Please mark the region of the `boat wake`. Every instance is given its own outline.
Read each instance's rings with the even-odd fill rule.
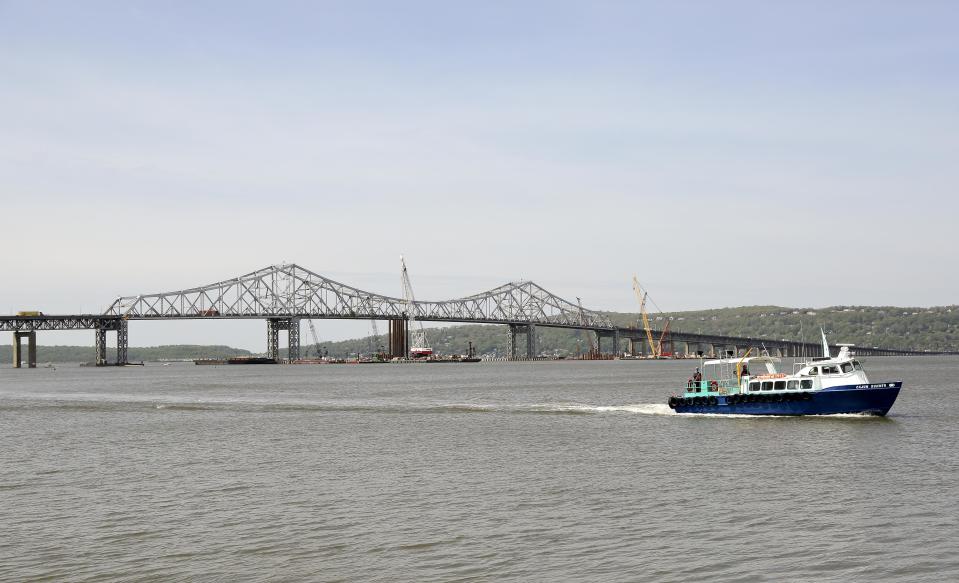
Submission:
[[[255,398],[246,399],[198,398],[194,399],[141,395],[116,395],[76,394],[69,395],[36,394],[7,400],[0,404],[0,410],[38,408],[83,411],[141,411],[150,410],[163,413],[217,411],[294,413],[299,412],[338,413],[411,414],[480,414],[485,413],[527,415],[632,415],[727,418],[731,419],[785,417],[761,415],[703,413],[677,413],[664,403],[645,403],[614,405],[596,405],[571,402],[526,404],[520,403],[439,403],[435,402],[405,403],[374,401],[316,401],[312,400]],[[809,417],[867,419],[873,416],[861,414],[840,414]]]

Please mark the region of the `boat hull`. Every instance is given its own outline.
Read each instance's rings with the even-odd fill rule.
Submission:
[[[800,393],[793,393],[787,398],[784,393],[747,395],[757,399],[751,402],[735,402],[744,396],[716,396],[716,404],[693,404],[677,403],[673,409],[678,413],[793,416],[808,415],[858,414],[884,416],[890,410],[899,394],[902,383],[898,382],[876,383],[861,385],[847,385]]]

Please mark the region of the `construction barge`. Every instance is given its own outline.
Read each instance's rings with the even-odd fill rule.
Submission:
[[[266,357],[254,357],[234,357],[223,359],[196,359],[193,361],[195,365],[239,365],[262,364],[276,364],[279,362],[275,359]]]

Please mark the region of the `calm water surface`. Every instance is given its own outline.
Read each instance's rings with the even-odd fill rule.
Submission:
[[[958,358],[873,359],[866,362],[872,381],[903,378],[906,385],[889,417],[737,418],[674,415],[663,403],[673,387],[686,381],[695,362],[577,362],[423,365],[199,367],[185,364],[109,369],[68,367],[0,372],[0,580],[40,580],[586,581],[959,581],[959,437]]]

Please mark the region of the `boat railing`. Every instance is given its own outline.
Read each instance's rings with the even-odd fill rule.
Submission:
[[[705,379],[700,381],[689,381],[687,384],[687,392],[718,392],[725,395],[733,390],[738,391],[740,386],[736,379]]]

